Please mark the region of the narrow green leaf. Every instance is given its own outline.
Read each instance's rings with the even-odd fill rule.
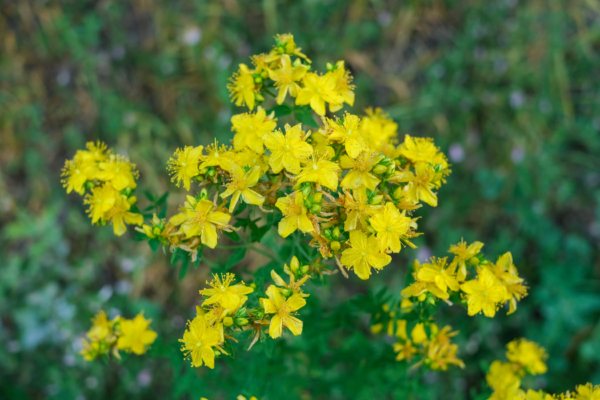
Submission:
[[[244,259],[247,249],[246,247],[241,247],[237,249],[236,249],[226,262],[225,267],[226,271],[232,267]]]

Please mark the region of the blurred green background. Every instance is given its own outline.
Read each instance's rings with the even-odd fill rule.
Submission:
[[[600,384],[600,90],[600,0],[395,1],[391,0],[201,1],[182,0],[82,1],[3,0],[0,9],[0,399],[44,399],[233,399],[239,394],[267,399],[481,399],[489,395],[483,375],[491,360],[503,358],[505,343],[522,336],[540,343],[550,354],[548,373],[525,382],[525,386],[560,392],[589,381]],[[91,227],[80,196],[66,195],[59,181],[63,163],[88,141],[99,139],[130,157],[142,173],[138,188],[160,194],[171,189],[170,212],[182,201],[183,191],[170,184],[164,165],[177,146],[208,143],[214,137],[230,139],[230,115],[243,111],[231,105],[226,88],[228,76],[251,55],[271,49],[273,34],[290,32],[320,71],[328,61],[345,60],[355,77],[357,102],[349,111],[360,113],[368,106],[383,107],[399,125],[401,134],[432,137],[451,160],[453,172],[439,194],[440,206],[421,211],[419,250],[405,249],[385,271],[365,283],[336,275],[307,289],[313,293],[300,316],[305,322],[305,333],[246,353],[241,344],[235,360],[219,359],[215,370],[193,369],[180,355],[178,342],[210,270],[204,263],[181,281],[163,254],[153,255],[145,243],[134,242],[132,233],[117,239],[110,228]],[[485,241],[484,253],[491,258],[510,250],[531,291],[512,316],[469,318],[463,308],[442,306],[437,318],[461,331],[457,339],[466,368],[441,372],[409,371],[405,364],[395,362],[390,342],[370,334],[368,311],[374,297],[366,293],[384,287],[397,297],[412,259],[444,254],[459,239]],[[85,362],[77,353],[90,319],[99,308],[131,317],[144,308],[160,338],[146,357],[128,357],[124,362]],[[235,272],[266,263],[250,253]],[[215,251],[206,256],[219,263],[228,255]],[[277,236],[270,233],[265,240],[274,245]]]

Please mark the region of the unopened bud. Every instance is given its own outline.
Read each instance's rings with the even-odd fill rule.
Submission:
[[[386,172],[388,167],[384,165],[378,164],[380,165],[376,165],[372,170],[373,173],[380,175]]]
[[[312,199],[313,203],[321,203],[323,195],[321,192],[315,192],[317,193],[313,194]]]
[[[430,305],[435,305],[436,302],[434,297],[429,297],[428,296],[427,301]]]
[[[245,318],[236,318],[235,320],[235,324],[238,326],[244,326],[248,324],[249,322],[249,320]]]
[[[253,282],[248,285],[248,286],[254,289],[256,289],[257,286],[256,283]]]
[[[194,180],[198,182],[203,182],[205,178],[204,179],[204,175],[200,175],[202,174],[198,175],[197,175],[193,177]]]
[[[227,327],[231,327],[229,326],[233,325],[233,319],[230,317],[225,317],[223,320],[223,325]]]
[[[200,197],[203,199],[208,197],[208,193],[206,189],[207,188],[203,188],[200,194]],[[213,171],[214,173],[214,170]]]
[[[308,272],[310,268],[310,266],[308,265],[303,265],[301,269],[301,273],[304,274],[308,273]]]
[[[418,296],[418,300],[421,302],[425,301],[427,297],[426,293],[423,293]]]
[[[468,264],[471,266],[475,266],[479,265],[480,261],[479,258],[475,257],[473,257],[468,260]]]
[[[336,226],[333,230],[332,234],[333,238],[338,239],[340,235],[340,231],[339,227]]]
[[[318,204],[313,204],[311,208],[311,211],[317,213],[315,212],[319,212],[321,210],[321,206]]]
[[[132,196],[127,199],[127,200],[130,205],[135,205],[137,201],[137,197],[136,196]]]
[[[311,192],[311,188],[310,185],[306,185],[302,190],[303,195],[306,197],[308,197],[309,196]]]
[[[326,238],[331,239],[332,235],[332,231],[329,229],[325,229],[323,233],[323,234]]]
[[[204,168],[200,170],[199,169],[199,173],[202,175],[206,174],[208,172],[208,168]]]
[[[127,195],[125,196],[130,196],[133,191],[131,188],[128,187],[123,190],[123,194]]]
[[[290,289],[286,288],[282,289],[281,290],[281,294],[286,297],[289,297],[292,293],[292,291]]]
[[[329,61],[326,65],[327,72],[328,71],[332,71],[333,69],[333,64],[330,62]]]
[[[259,76],[260,77],[255,77],[254,80],[255,83],[262,83],[263,81],[263,79]]]
[[[160,235],[161,233],[161,229],[158,227],[154,227],[152,230],[153,235],[156,236]]]
[[[262,94],[258,93],[256,93],[255,96],[256,100],[260,101],[264,101],[264,96]]]
[[[392,195],[393,198],[397,200],[403,197],[403,188],[401,187],[397,187],[399,188],[395,189]]]
[[[373,205],[377,205],[380,204],[382,199],[383,199],[383,195],[376,195],[378,196],[374,196],[370,199],[369,203]]]
[[[212,177],[213,176],[214,176],[216,172],[214,168],[213,169],[212,167],[208,169],[207,174],[207,175]]]
[[[339,241],[332,241],[330,244],[331,249],[335,251],[338,251],[340,249],[341,245]]]
[[[213,349],[213,354],[214,352],[215,357],[219,356],[221,353],[219,350]]]
[[[261,77],[264,79],[265,79],[269,76],[267,71],[265,70],[264,69],[261,73]]]

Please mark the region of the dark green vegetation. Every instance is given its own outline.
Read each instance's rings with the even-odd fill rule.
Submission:
[[[233,399],[240,393],[266,399],[397,399],[486,398],[484,371],[493,359],[503,359],[504,345],[516,337],[538,341],[550,354],[548,374],[524,384],[558,393],[585,382],[600,383],[600,106],[599,77],[600,4],[597,0],[499,1],[261,1],[4,1],[0,5],[0,332],[0,397],[40,399],[199,399]],[[379,305],[373,294],[385,286],[389,295],[399,296],[406,270],[418,252],[407,248],[381,274],[366,282],[334,275],[321,284],[308,284],[308,305],[299,315],[306,325],[302,337],[289,337],[245,353],[246,342],[237,347],[236,359],[219,358],[215,370],[193,369],[181,357],[178,342],[211,268],[204,262],[179,282],[179,268],[170,268],[168,258],[133,240],[133,233],[117,238],[110,227],[92,227],[77,194],[66,195],[60,184],[60,168],[86,141],[100,139],[128,155],[141,171],[138,194],[146,190],[158,195],[172,189],[168,204],[171,214],[183,200],[183,191],[169,182],[164,164],[178,146],[231,138],[229,116],[240,111],[229,102],[226,81],[239,62],[248,62],[248,55],[271,49],[273,34],[290,32],[321,71],[328,61],[346,60],[355,77],[357,100],[351,111],[357,113],[369,106],[383,107],[399,124],[401,133],[432,137],[451,158],[453,173],[439,194],[440,206],[422,211],[420,247],[441,255],[459,239],[484,241],[484,253],[491,258],[510,250],[531,291],[514,315],[469,318],[463,308],[441,305],[436,318],[462,332],[455,338],[467,368],[434,373],[408,371],[406,364],[396,363],[388,340],[369,334],[368,312]],[[84,362],[77,353],[79,338],[97,309],[118,310],[129,318],[144,308],[160,338],[146,357],[126,356],[124,362]],[[250,281],[252,271],[270,261],[250,250],[243,261],[232,269]],[[204,256],[224,266],[229,252],[214,250]],[[279,242],[274,228],[263,241],[273,249]],[[266,279],[268,271],[260,271],[257,280]],[[289,247],[280,256],[289,261]]]

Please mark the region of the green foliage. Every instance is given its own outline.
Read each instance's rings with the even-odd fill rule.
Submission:
[[[504,2],[465,1],[302,1],[276,2],[206,1],[108,2],[7,2],[0,17],[0,288],[0,398],[120,399],[137,398],[233,399],[239,394],[267,399],[439,399],[452,392],[452,398],[487,398],[482,371],[504,352],[504,343],[521,336],[544,345],[550,355],[548,374],[528,385],[559,393],[587,381],[599,383],[600,341],[599,251],[600,223],[600,100],[596,88],[600,26],[596,1]],[[384,107],[405,133],[433,137],[454,165],[450,181],[439,193],[440,206],[423,212],[418,252],[406,248],[385,271],[365,283],[335,275],[310,283],[312,294],[300,315],[306,326],[302,336],[258,343],[251,353],[241,349],[213,370],[191,368],[182,358],[178,343],[209,274],[231,269],[259,288],[295,254],[303,261],[312,251],[297,232],[282,247],[272,226],[278,223],[270,214],[262,227],[252,215],[237,219],[241,234],[229,233],[222,249],[206,249],[194,263],[183,253],[164,254],[160,242],[146,244],[115,237],[110,227],[92,228],[78,196],[66,196],[60,184],[60,167],[85,141],[101,139],[128,155],[141,172],[139,209],[148,214],[171,214],[184,199],[184,191],[174,189],[163,166],[175,147],[231,138],[229,118],[235,111],[224,85],[250,51],[269,51],[274,33],[291,31],[302,50],[316,55],[315,66],[345,58],[356,79],[357,113],[369,106]],[[457,306],[436,317],[462,333],[456,339],[467,368],[435,373],[408,370],[406,364],[396,362],[390,344],[369,332],[369,317],[388,301],[397,301],[412,260],[431,251],[440,255],[461,238],[486,242],[485,255],[510,251],[531,292],[511,317],[470,318]],[[147,357],[125,357],[122,362],[86,362],[77,354],[80,339],[94,313],[101,308],[130,318],[143,309],[160,336]],[[308,126],[316,126],[305,107],[276,106],[273,110],[283,123],[296,118]]]

